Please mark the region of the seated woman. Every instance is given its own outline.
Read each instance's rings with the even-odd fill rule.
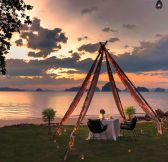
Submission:
[[[104,109],[100,109],[99,119],[103,120],[104,118],[105,120],[105,110]]]

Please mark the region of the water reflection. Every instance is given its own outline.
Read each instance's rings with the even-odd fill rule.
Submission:
[[[43,109],[47,107],[51,107],[55,109],[57,113],[56,112],[57,116],[61,116],[65,113],[73,99],[76,93],[77,92],[0,92],[0,119],[12,119],[35,118],[41,118],[41,113]],[[96,115],[100,112],[98,111],[102,108],[105,109],[107,114],[119,114],[116,106],[111,92],[97,92],[94,96],[88,112],[87,115]],[[150,92],[148,93],[143,93],[143,95],[152,107],[155,109],[159,108],[165,111],[167,111],[168,109],[167,104],[168,106],[168,93],[154,93]],[[121,92],[120,94],[122,103],[123,103],[123,107],[129,106],[132,105],[136,107],[138,113],[139,112],[143,112],[139,107],[134,101],[129,94],[125,92]],[[83,97],[74,113],[73,114],[74,116],[79,114],[81,108],[84,101],[84,97]]]

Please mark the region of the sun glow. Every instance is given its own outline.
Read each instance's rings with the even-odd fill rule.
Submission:
[[[25,79],[30,79],[43,78],[43,76],[18,76],[18,78],[24,79],[27,78]]]
[[[76,80],[84,78],[85,74],[78,73],[78,70],[77,70],[73,68],[50,68],[52,69],[48,69],[46,72],[46,74],[52,75],[52,74],[56,75],[55,77],[56,79],[65,78],[72,79]]]

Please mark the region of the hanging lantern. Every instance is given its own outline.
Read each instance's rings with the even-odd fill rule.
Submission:
[[[157,8],[155,9],[162,9],[163,5],[163,4],[161,0],[158,0],[155,7]]]

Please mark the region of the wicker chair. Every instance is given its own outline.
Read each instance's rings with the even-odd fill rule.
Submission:
[[[134,136],[136,137],[137,136],[136,132],[134,128],[136,127],[137,119],[137,117],[136,117],[132,118],[132,120],[130,122],[122,123],[120,127],[121,130],[123,130],[123,136],[124,134],[124,130],[127,130],[132,131]]]
[[[94,119],[88,119],[88,120],[87,124],[89,129],[93,134],[93,138],[94,138],[94,134],[97,133],[101,133],[106,131],[107,127],[107,125],[103,125],[101,121],[99,120],[101,119],[92,120]]]

